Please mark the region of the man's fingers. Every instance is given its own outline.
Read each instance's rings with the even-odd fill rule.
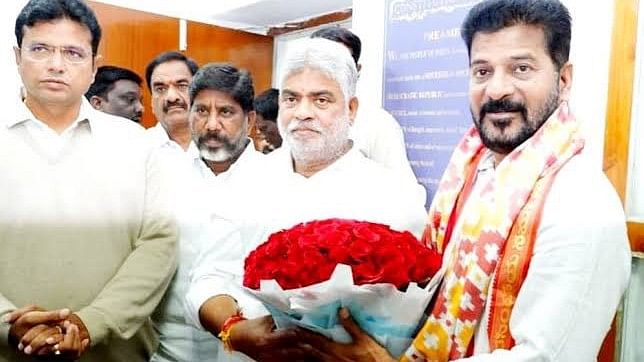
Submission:
[[[18,345],[18,349],[22,351],[26,354],[30,354],[35,350],[31,346],[32,341],[38,337],[42,333],[48,329],[48,325],[40,324],[33,327],[26,332],[22,337]]]
[[[42,355],[41,349],[49,350],[52,345],[62,340],[62,334],[60,334],[58,327],[45,326],[45,328],[38,333],[29,343],[21,342],[26,346],[24,350],[26,354],[35,354]]]
[[[32,305],[27,305],[21,308],[19,308],[9,313],[4,314],[1,319],[3,323],[13,323],[18,319],[24,314],[31,311],[42,310],[42,309],[35,305],[31,304]]]
[[[341,308],[338,313],[339,318],[342,325],[352,338],[355,343],[363,339],[365,335],[364,331],[359,327],[351,316],[347,308]]]
[[[35,325],[40,324],[51,324],[56,323],[67,318],[70,314],[70,309],[60,309],[62,310],[40,311],[31,311],[23,314],[16,322],[19,323]]]

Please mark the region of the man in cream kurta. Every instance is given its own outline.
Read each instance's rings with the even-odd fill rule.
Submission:
[[[0,268],[0,361],[28,361],[38,354],[47,359],[80,359],[84,361],[147,361],[155,343],[147,319],[160,300],[175,269],[177,231],[175,222],[168,212],[166,178],[162,165],[144,141],[142,128],[128,120],[96,111],[83,96],[91,84],[96,67],[96,54],[100,40],[100,27],[92,10],[80,0],[30,0],[16,19],[16,60],[25,90],[25,103],[19,103],[15,113],[0,122]]]
[[[19,117],[2,124],[0,158],[0,195],[3,203],[0,216],[0,315],[32,302],[46,309],[69,308],[78,315],[89,331],[92,345],[82,360],[95,361],[145,361],[149,356],[155,339],[147,319],[161,298],[174,270],[176,234],[175,223],[168,215],[164,198],[168,194],[163,182],[164,175],[158,159],[144,144],[142,128],[132,122],[94,110],[88,102],[83,99],[78,119],[63,133],[58,135],[34,117],[25,105],[19,104]],[[8,325],[4,325],[0,351],[0,361],[12,360],[19,356],[6,348]]]

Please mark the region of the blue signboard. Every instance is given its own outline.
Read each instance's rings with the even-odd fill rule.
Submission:
[[[399,122],[404,132],[408,157],[419,182],[427,189],[427,205],[428,207],[436,191],[438,184],[456,144],[472,123],[468,99],[469,64],[467,50],[460,36],[460,26],[469,9],[481,0],[387,0],[384,55],[384,68],[383,105]]]

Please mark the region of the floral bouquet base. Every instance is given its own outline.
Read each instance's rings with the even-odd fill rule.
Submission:
[[[287,328],[295,326],[303,327],[326,336],[338,342],[347,343],[351,342],[351,337],[340,324],[337,313],[340,307],[346,307],[359,326],[388,350],[394,356],[400,356],[411,343],[419,326],[425,319],[424,312],[438,283],[438,274],[431,280],[426,288],[421,288],[415,283],[409,283],[405,292],[398,290],[392,283],[384,283],[355,285],[350,265],[338,264],[328,280],[301,288],[285,290],[274,280],[261,280],[259,291],[249,288],[245,289],[264,303],[274,320],[278,328]]]

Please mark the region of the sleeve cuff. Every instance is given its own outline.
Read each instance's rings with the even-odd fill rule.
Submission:
[[[0,345],[3,346],[8,346],[9,344],[9,331],[11,327],[11,323],[0,322]]]
[[[245,317],[251,319],[260,317],[270,314],[260,301],[247,293],[240,287],[232,285],[232,281],[228,282],[220,280],[216,278],[203,278],[191,284],[185,298],[184,306],[186,315],[187,322],[199,329],[204,330],[199,318],[199,311],[202,305],[209,299],[218,295],[228,295],[236,300]]]
[[[76,313],[85,325],[89,333],[90,337],[91,346],[96,346],[94,345],[101,343],[105,339],[109,332],[108,324],[106,323],[104,315],[94,308],[89,306],[82,309]]]

